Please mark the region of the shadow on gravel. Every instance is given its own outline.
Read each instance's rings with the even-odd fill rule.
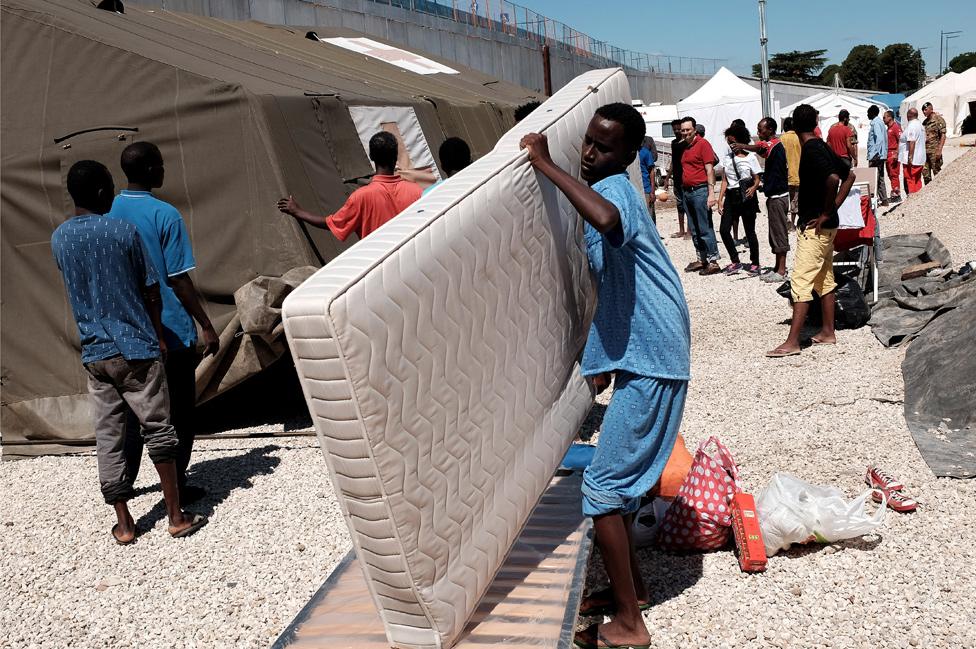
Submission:
[[[867,551],[872,551],[883,542],[883,535],[875,533],[864,537],[835,542],[828,544],[812,543],[800,545],[793,545],[788,549],[780,552],[777,556],[783,556],[791,558],[799,558],[826,551],[828,547],[833,549],[832,551],[854,550]]]
[[[188,473],[188,480],[190,484],[201,487],[206,491],[206,496],[188,506],[184,505],[185,510],[208,516],[212,515],[217,506],[227,498],[234,490],[252,488],[254,476],[271,474],[282,460],[270,454],[282,447],[277,445],[271,444],[258,448],[251,449],[240,455],[216,458],[191,464]],[[142,530],[152,529],[157,523],[166,517],[165,503],[161,498],[151,510],[139,518],[135,525]],[[158,483],[137,490],[137,494],[159,492],[161,488]]]
[[[651,598],[651,605],[656,606],[676,597],[699,581],[703,574],[703,557],[702,553],[674,554],[666,553],[654,547],[638,548],[637,555],[641,574],[647,585]],[[609,585],[598,548],[590,556],[586,589],[587,594],[601,590]]]

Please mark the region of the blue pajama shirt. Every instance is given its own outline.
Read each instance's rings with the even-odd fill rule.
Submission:
[[[616,207],[620,215],[619,227],[603,235],[586,223],[585,236],[590,265],[598,284],[598,305],[583,356],[583,372],[587,377],[606,372],[616,372],[614,392],[604,418],[596,453],[583,478],[583,513],[590,517],[618,511],[625,514],[636,511],[641,497],[657,482],[669,457],[680,426],[690,373],[690,318],[680,280],[640,194],[623,172],[599,181],[591,187]]]

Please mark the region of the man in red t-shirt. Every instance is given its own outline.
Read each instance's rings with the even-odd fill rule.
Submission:
[[[402,179],[395,171],[398,154],[398,142],[390,132],[380,131],[369,140],[369,157],[375,163],[376,173],[369,184],[354,191],[339,210],[328,216],[317,215],[304,210],[292,196],[280,199],[277,206],[280,211],[316,227],[329,229],[340,241],[344,241],[354,232],[360,240],[365,237],[408,207],[422,195],[422,189],[418,184]]]
[[[846,109],[842,109],[838,115],[838,122],[832,125],[828,132],[827,139],[827,143],[831,150],[850,166],[857,166],[857,152],[855,143],[853,130],[849,125],[849,113]]]
[[[900,194],[900,165],[898,157],[899,142],[902,131],[901,127],[895,118],[893,111],[889,110],[883,114],[883,121],[887,127],[888,139],[888,144],[886,166],[888,176],[891,186],[891,196],[890,203],[897,203],[901,201]]]
[[[717,159],[713,149],[707,140],[696,133],[696,121],[691,117],[686,117],[681,120],[680,133],[686,145],[681,155],[682,174],[681,179],[686,212],[698,258],[684,269],[688,272],[697,271],[702,275],[713,275],[721,272],[718,262],[719,254],[710,210],[716,203],[714,191],[714,165]]]

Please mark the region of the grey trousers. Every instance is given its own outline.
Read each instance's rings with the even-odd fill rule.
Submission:
[[[158,359],[128,360],[120,356],[86,364],[89,393],[91,397],[96,431],[96,445],[99,479],[105,503],[112,504],[130,499],[133,491],[133,480],[128,474],[125,458],[125,442],[127,413],[130,409],[138,419],[145,445],[154,464],[175,461],[178,449],[177,435],[170,421],[169,394],[162,363]]]
[[[885,180],[886,159],[877,159],[869,161],[869,167],[877,169],[878,176],[876,193],[876,197],[879,203],[887,202],[887,192]]]

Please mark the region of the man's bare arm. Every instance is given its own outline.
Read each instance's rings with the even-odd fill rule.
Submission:
[[[327,227],[326,216],[314,214],[302,208],[294,197],[290,195],[286,198],[280,199],[277,203],[277,207],[280,211],[315,227],[326,229]]]
[[[714,206],[716,202],[714,191],[715,180],[714,167],[713,163],[706,163],[705,167],[707,179],[708,191],[708,195],[707,204],[709,208]]]
[[[553,182],[556,186],[567,198],[584,219],[601,233],[608,233],[620,224],[620,214],[616,207],[594,190],[573,177],[552,161],[545,136],[531,132],[522,138],[521,147],[528,150],[531,164]]]
[[[194,284],[188,273],[183,273],[169,278],[169,283],[177,297],[186,310],[201,326],[205,348],[204,355],[215,355],[219,348],[219,339],[207,314]]]
[[[840,184],[839,189],[835,197],[835,208],[839,208],[847,198],[856,179],[856,174],[851,170],[846,179]]]

